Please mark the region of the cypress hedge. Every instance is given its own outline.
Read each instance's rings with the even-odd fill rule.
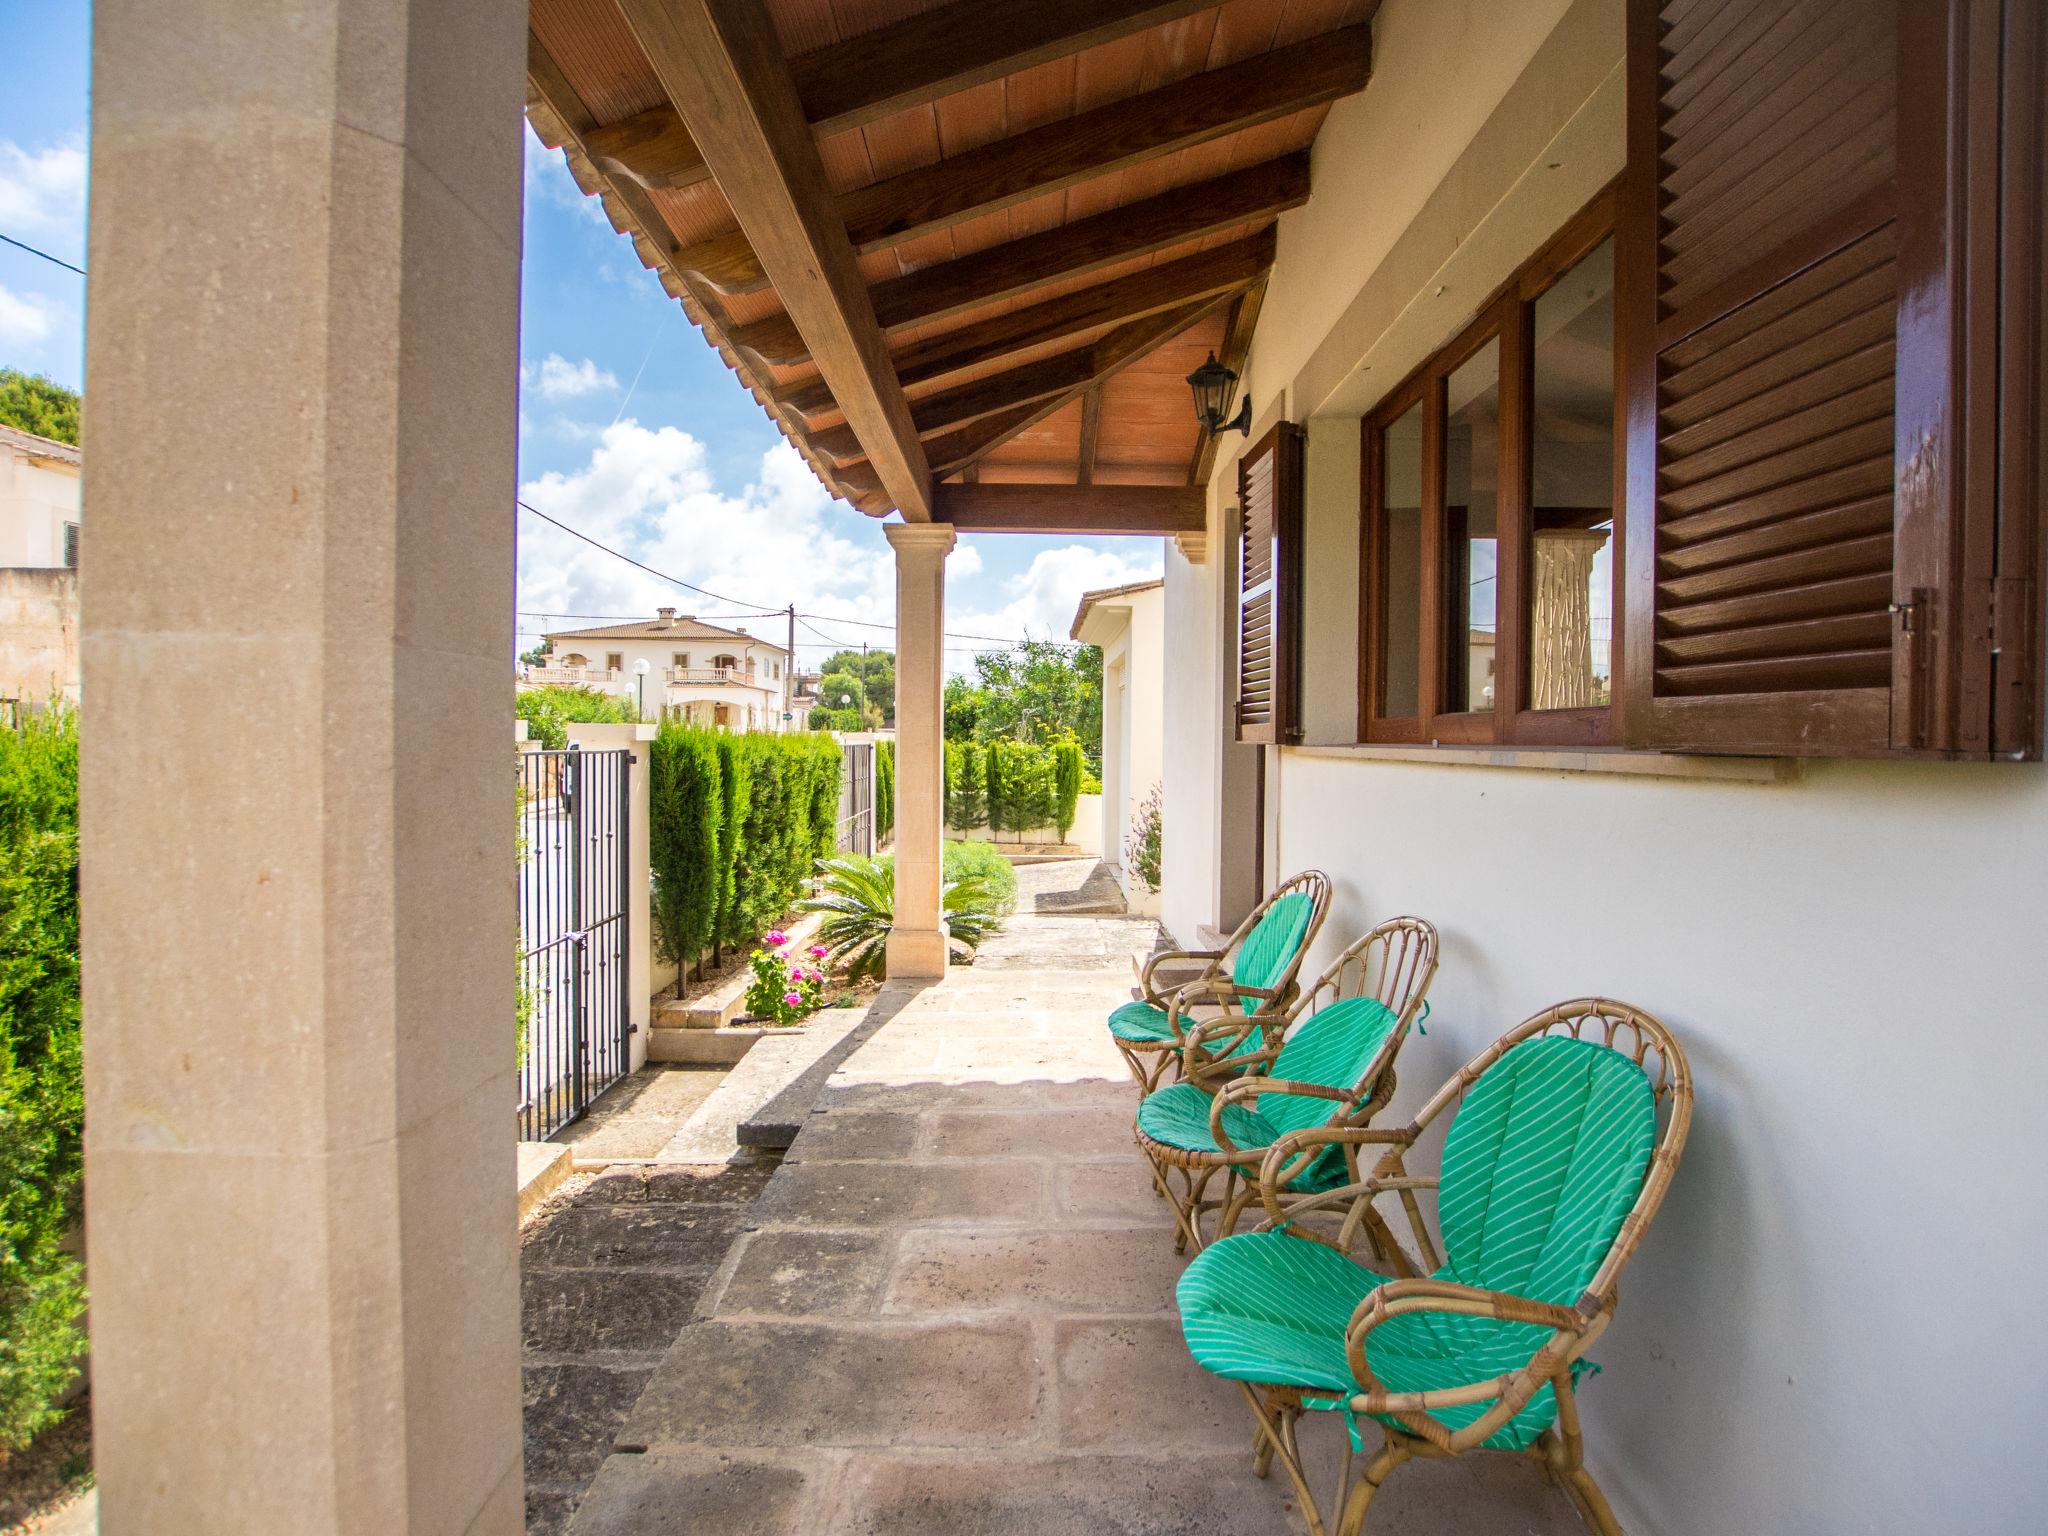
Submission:
[[[662,724],[654,743],[650,783],[650,856],[654,885],[654,924],[659,954],[680,971],[697,963],[707,949],[744,948],[754,943],[799,897],[816,861],[835,849],[842,755],[839,746],[827,736],[808,734],[727,733],[674,721]]]
[[[878,844],[892,836],[895,819],[895,771],[893,742],[885,739],[875,745],[875,836]]]
[[[1061,841],[1065,843],[1076,816],[1084,766],[1082,750],[1077,741],[1065,739],[1055,743],[1051,749],[1055,796],[1054,823],[1057,827]]]
[[[82,1214],[82,1079],[80,1049],[78,867],[78,717],[62,707],[0,728],[0,1451],[18,1448],[59,1415],[58,1399],[74,1378],[85,1341],[78,1322],[85,1298],[81,1265],[63,1244]]]

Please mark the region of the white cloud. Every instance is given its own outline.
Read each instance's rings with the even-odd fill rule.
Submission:
[[[893,623],[894,573],[891,555],[878,530],[857,514],[835,505],[791,447],[780,443],[763,455],[755,480],[734,496],[719,491],[699,440],[673,427],[648,429],[629,417],[604,431],[586,466],[569,474],[550,472],[524,484],[521,496],[535,507],[665,573],[751,604],[795,604],[800,612]],[[519,606],[523,613],[650,614],[660,605],[709,616],[733,612],[729,601],[684,592],[531,516],[520,517]],[[726,622],[781,644],[787,623],[780,613]],[[579,621],[521,617],[521,630],[579,628]],[[866,631],[879,644],[889,643],[885,631]],[[823,651],[809,647],[799,657],[814,661]],[[799,626],[799,640],[818,639]]]
[[[1118,550],[1075,544],[1039,551],[1027,569],[1001,583],[1008,601],[995,608],[981,609],[949,603],[946,627],[951,631],[1002,637],[1024,637],[1066,641],[1081,593],[1156,579],[1163,569],[1163,550],[1157,541],[1146,541]],[[953,574],[967,574],[955,566]],[[960,560],[957,552],[949,565]]]
[[[551,353],[538,364],[526,363],[521,368],[522,383],[534,387],[543,398],[554,400],[579,397],[601,392],[617,392],[620,386],[617,377],[608,370],[601,369],[588,357],[573,364],[557,353]]]
[[[610,222],[604,212],[599,198],[584,193],[570,173],[563,152],[546,148],[528,125],[524,141],[524,178],[528,196],[574,211],[609,230]]]
[[[54,254],[70,258],[82,248],[87,170],[87,158],[81,143],[56,144],[31,153],[12,140],[0,141],[0,227],[16,235],[41,236],[56,234],[69,237]]]
[[[0,285],[0,343],[23,346],[42,341],[50,335],[54,321],[54,303],[37,295],[19,295]]]
[[[947,574],[949,580],[970,577],[980,573],[984,568],[983,559],[978,549],[969,543],[958,543],[947,559]]]

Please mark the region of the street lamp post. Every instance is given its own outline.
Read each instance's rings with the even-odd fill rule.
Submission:
[[[636,685],[638,692],[637,707],[638,719],[645,721],[644,691],[645,679],[650,669],[650,663],[643,657],[635,660],[632,669],[636,676]]]

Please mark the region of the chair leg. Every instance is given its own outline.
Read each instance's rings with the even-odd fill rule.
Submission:
[[[1362,1476],[1345,1501],[1336,1529],[1336,1536],[1361,1536],[1369,1506],[1391,1472],[1410,1456],[1395,1440],[1390,1439],[1367,1466]]]
[[[1226,1198],[1222,1201],[1215,1234],[1215,1241],[1233,1235],[1238,1221],[1257,1193],[1258,1186],[1255,1180],[1248,1178],[1237,1167],[1226,1171]]]
[[[1541,1453],[1547,1469],[1570,1498],[1589,1531],[1596,1536],[1624,1536],[1621,1528],[1599,1485],[1584,1466],[1583,1445],[1575,1397],[1568,1371],[1553,1380],[1559,1412],[1556,1424],[1543,1435],[1535,1449]]]
[[[1285,1389],[1273,1389],[1262,1399],[1257,1389],[1240,1381],[1239,1387],[1257,1422],[1263,1445],[1261,1452],[1255,1452],[1254,1471],[1263,1478],[1267,1472],[1261,1469],[1261,1456],[1268,1470],[1276,1453],[1295,1490],[1298,1503],[1308,1528],[1308,1536],[1326,1536],[1326,1530],[1313,1495],[1306,1481],[1294,1435],[1294,1425],[1301,1413],[1298,1395]]]

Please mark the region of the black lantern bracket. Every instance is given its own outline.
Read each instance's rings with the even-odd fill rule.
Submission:
[[[1204,431],[1212,436],[1235,430],[1249,438],[1251,424],[1251,405],[1248,392],[1241,402],[1236,417],[1225,421],[1225,414],[1239,376],[1235,371],[1220,363],[1212,350],[1205,362],[1186,378],[1193,393],[1197,418]]]

